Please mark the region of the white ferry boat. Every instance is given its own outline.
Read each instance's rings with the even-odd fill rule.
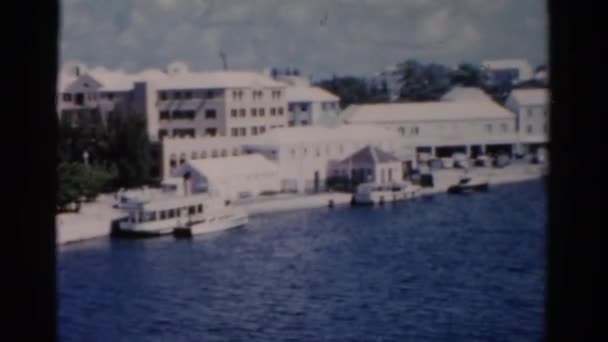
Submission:
[[[138,200],[131,200],[129,208],[127,209],[128,217],[120,222],[117,234],[121,236],[153,236],[171,234],[178,236],[188,236],[240,227],[248,223],[248,215],[243,209],[232,207],[231,202],[220,197],[204,193],[185,196],[181,196],[171,193]]]
[[[362,183],[357,188],[357,190],[353,196],[352,203],[355,204],[366,205],[383,204],[389,202],[394,202],[409,199],[417,196],[421,189],[419,186],[408,183],[376,184],[378,183]]]

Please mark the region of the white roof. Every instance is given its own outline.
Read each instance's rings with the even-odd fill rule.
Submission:
[[[185,163],[210,180],[231,177],[239,177],[249,175],[256,173],[273,173],[278,172],[278,168],[277,164],[267,159],[263,156],[258,154],[247,154],[249,155],[232,156],[228,157],[194,160],[189,161]]]
[[[247,71],[212,71],[208,72],[194,72],[179,74],[165,78],[156,82],[158,89],[205,89],[216,88],[214,89],[231,88],[279,87],[283,88],[287,86],[285,84],[274,80],[270,77],[258,73]]]
[[[454,101],[452,102],[444,101],[442,102],[422,102],[356,105],[349,106],[342,114],[346,122],[351,123],[403,122],[408,121],[441,121],[456,120],[479,119],[510,119],[514,118],[514,114],[503,107],[491,101]]]
[[[491,99],[482,89],[474,87],[463,87],[458,86],[454,87],[440,99],[443,101],[481,101],[485,100],[492,101]]]
[[[161,80],[170,77],[165,73],[156,69],[149,69],[136,73],[125,73],[121,71],[110,70],[103,67],[96,67],[88,70],[84,70],[81,75],[88,75],[97,81],[103,86],[99,89],[102,91],[127,91],[132,89],[135,82],[148,81],[148,82]],[[63,71],[58,76],[58,91],[63,91],[79,78],[68,72]]]
[[[280,128],[274,129],[252,141],[247,145],[260,146],[258,145],[273,146],[291,144],[311,143],[312,144],[334,142],[344,142],[364,140],[365,141],[376,139],[399,138],[398,134],[385,128],[374,125],[342,125],[337,127],[315,126],[304,126]]]
[[[547,89],[543,88],[535,88],[533,89],[517,89],[513,90],[510,96],[520,105],[543,105],[548,103],[549,99],[549,93]]]
[[[531,68],[531,67],[528,61],[524,59],[501,59],[499,60],[486,60],[481,63],[483,67],[494,70],[506,69],[515,68]]]
[[[319,87],[309,86],[291,86],[286,88],[286,98],[288,102],[309,102],[332,101],[339,101],[338,97],[326,90]]]

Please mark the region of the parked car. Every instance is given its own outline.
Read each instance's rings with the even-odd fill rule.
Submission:
[[[510,164],[510,158],[508,155],[504,154],[500,154],[494,159],[493,164],[496,167],[500,168],[505,167]]]

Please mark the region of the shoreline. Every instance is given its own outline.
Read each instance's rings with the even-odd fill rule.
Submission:
[[[125,216],[123,211],[112,208],[112,195],[100,195],[96,202],[84,204],[80,213],[67,213],[56,215],[56,245],[72,245],[77,243],[110,236],[112,221]],[[298,210],[328,207],[331,199],[336,207],[350,204],[352,194],[335,192],[310,195],[288,195],[277,198],[259,199],[234,205],[246,209],[251,217]],[[500,169],[484,168],[474,169],[473,174],[489,177],[491,185],[504,185],[534,180],[543,177],[540,165],[515,165]],[[463,170],[450,169],[433,171],[434,183],[433,188],[423,188],[419,196],[421,197],[445,193],[450,185],[454,184],[463,173]]]

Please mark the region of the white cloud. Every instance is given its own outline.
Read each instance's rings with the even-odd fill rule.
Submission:
[[[447,34],[449,33],[448,29],[450,28],[449,22],[450,18],[450,12],[448,8],[441,8],[433,13],[423,20],[422,24],[416,34],[416,38],[419,43],[428,43],[430,44],[438,42],[446,38]]]

